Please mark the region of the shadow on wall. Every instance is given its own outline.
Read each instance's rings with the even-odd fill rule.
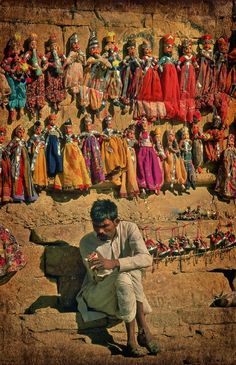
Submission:
[[[76,295],[80,291],[85,275],[85,270],[79,248],[70,245],[64,241],[58,241],[46,246],[43,254],[41,257],[41,263],[40,267],[48,279],[54,281],[56,280],[57,284],[58,295],[48,296],[41,296],[25,310],[25,314],[33,314],[39,309],[50,307],[56,309],[60,312],[70,312],[77,311]]]

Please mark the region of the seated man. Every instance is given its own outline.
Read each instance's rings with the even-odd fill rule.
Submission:
[[[123,320],[126,324],[127,338],[126,356],[139,357],[143,355],[137,348],[137,344],[135,336],[135,320],[137,321],[138,329],[137,341],[140,346],[146,347],[151,354],[156,355],[159,351],[159,347],[154,341],[145,319],[145,314],[150,313],[151,309],[143,292],[142,279],[142,269],[152,265],[152,257],[148,252],[139,229],[135,223],[124,221],[120,221],[118,217],[118,212],[116,204],[109,200],[96,200],[93,205],[90,213],[93,225],[94,231],[84,236],[80,243],[80,250],[87,272],[86,277],[81,290],[77,296],[78,308],[84,321],[87,321],[108,316]]]

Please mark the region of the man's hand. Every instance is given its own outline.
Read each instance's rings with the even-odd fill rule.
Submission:
[[[92,254],[88,256],[89,265],[92,270],[97,269],[108,269],[106,270],[112,269],[112,270],[120,266],[119,261],[120,260],[114,259],[108,259],[104,258],[101,254],[96,252],[96,254],[92,253]]]

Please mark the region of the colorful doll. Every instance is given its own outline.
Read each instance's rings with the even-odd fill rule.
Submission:
[[[52,113],[49,117],[49,121],[47,126],[46,127],[43,131],[43,135],[45,139],[46,147],[45,151],[47,167],[47,173],[49,178],[55,178],[56,174],[61,173],[63,170],[61,151],[61,140],[63,137],[62,133],[56,124],[57,115]]]
[[[130,37],[126,44],[126,49],[128,54],[122,62],[122,81],[123,85],[121,97],[122,103],[128,107],[128,105],[132,105],[137,96],[139,91],[142,74],[142,70],[141,66],[140,61],[136,53],[136,42],[134,38]]]
[[[36,33],[32,33],[27,41],[27,50],[25,54],[25,58],[29,66],[28,76],[27,81],[27,99],[26,106],[27,108],[33,116],[37,114],[41,117],[41,110],[45,104],[45,94],[44,77],[43,70],[41,67],[42,56],[38,54],[37,47],[37,42],[38,36]]]
[[[178,77],[176,67],[176,62],[172,56],[175,39],[172,35],[168,34],[163,37],[163,50],[164,56],[160,59],[158,63],[161,74],[161,82],[164,102],[166,109],[166,114],[165,118],[167,119],[180,118],[180,95]]]
[[[179,72],[180,101],[180,108],[183,122],[188,122],[192,123],[195,110],[195,99],[196,85],[195,80],[196,76],[195,71],[198,67],[196,59],[193,55],[192,45],[192,41],[189,39],[183,39],[181,46],[181,56],[179,59],[177,68]]]
[[[163,161],[167,158],[166,157],[162,143],[161,138],[161,131],[159,127],[156,127],[155,130],[151,131],[152,137],[153,135],[153,140],[157,154],[161,161]]]
[[[191,186],[194,191],[196,188],[196,176],[194,167],[192,159],[192,142],[189,135],[189,131],[187,127],[183,127],[181,131],[181,132],[182,137],[180,141],[179,146],[181,152],[181,156],[184,162],[185,167],[187,174],[186,187],[187,191]]]
[[[34,188],[32,176],[30,166],[30,161],[26,141],[24,140],[25,130],[22,125],[18,125],[14,130],[13,139],[7,146],[7,150],[10,156],[11,162],[12,178],[13,184],[13,188],[12,197],[15,202],[21,202],[25,201],[27,202],[31,202],[35,201],[38,197]]]
[[[141,118],[140,124],[141,130],[139,136],[139,148],[137,154],[137,179],[139,187],[141,190],[141,194],[145,195],[147,190],[152,191],[158,196],[161,188],[163,184],[163,172],[160,159],[157,154],[155,150],[154,143],[148,131],[148,122],[145,116]]]
[[[45,139],[42,133],[42,126],[40,121],[36,121],[34,125],[34,134],[30,138],[27,144],[31,162],[31,168],[33,179],[33,183],[36,189],[40,191],[45,188],[48,184],[47,173],[47,169],[45,153]]]
[[[187,178],[187,173],[184,164],[184,162],[180,155],[180,151],[176,139],[175,134],[173,130],[169,130],[167,133],[167,144],[165,149],[165,153],[167,158],[164,161],[164,168],[165,182],[169,184],[172,191],[174,188],[174,184],[176,184],[180,185],[181,189],[185,191],[185,185]]]
[[[88,103],[92,111],[98,114],[105,106],[105,101],[106,79],[105,77],[107,69],[111,69],[112,67],[111,63],[104,57],[100,56],[100,49],[98,39],[95,31],[92,31],[90,35],[89,44],[89,59],[88,57],[85,70],[84,85],[87,89],[87,98],[84,91],[84,99],[82,105],[86,105],[86,99],[88,99],[87,103]]]
[[[197,123],[193,123],[191,129],[192,150],[192,154],[194,167],[197,172],[200,173],[202,172],[203,158],[203,142],[205,137]]]
[[[99,140],[100,134],[98,131],[92,129],[93,126],[91,116],[86,114],[83,121],[84,125],[84,131],[80,134],[80,138],[82,141],[82,151],[92,184],[96,184],[104,181],[105,179],[104,169],[102,160],[101,155]]]
[[[57,41],[56,35],[54,34],[50,36],[50,37],[47,43],[47,51],[44,59],[43,66],[45,69],[45,92],[47,100],[50,102],[55,111],[59,110],[59,104],[65,99],[66,95],[63,76],[64,71],[63,68],[63,64],[66,59],[65,55],[60,53],[59,48]]]
[[[214,105],[216,106],[218,113],[221,117],[223,124],[225,120],[227,115],[229,101],[229,97],[226,93],[227,75],[228,61],[228,54],[229,44],[227,36],[223,36],[218,38],[216,43],[217,49],[214,55],[215,59],[216,67],[216,75],[215,96]]]
[[[113,128],[112,123],[112,117],[109,115],[104,118],[103,123],[104,127],[102,137],[103,138],[101,146],[101,154],[104,166],[104,171],[107,178],[112,180],[115,185],[120,186],[121,184],[121,179],[122,171],[126,168],[127,162],[127,148],[125,148],[124,142],[121,137],[121,133]]]
[[[9,98],[9,103],[10,118],[12,122],[16,119],[16,109],[19,110],[20,116],[24,115],[24,108],[26,104],[26,80],[27,76],[28,66],[23,57],[22,54],[20,40],[21,42],[21,36],[16,33],[9,41],[4,51],[4,58],[1,64],[1,66],[5,73],[6,78],[11,90]]]
[[[73,130],[72,123],[69,118],[64,124],[64,144],[62,149],[63,163],[63,172],[57,175],[55,179],[55,183],[54,188],[59,190],[64,189],[72,189],[87,190],[91,185],[91,181],[87,169],[84,158],[80,149],[79,144],[79,139],[78,135],[73,134]]]
[[[10,275],[18,271],[23,268],[26,264],[26,261],[15,238],[10,232],[10,231],[0,224],[0,276],[1,280],[4,276],[6,276]]]
[[[221,195],[228,198],[236,198],[236,154],[235,139],[234,135],[230,134],[229,134],[227,142],[227,146],[223,154],[223,160],[222,164],[219,169],[217,179],[215,190],[217,192]]]
[[[145,115],[149,122],[153,122],[160,118],[164,118],[166,114],[165,103],[164,105],[161,84],[158,72],[158,59],[152,55],[152,50],[151,45],[147,41],[143,41],[142,47],[143,55],[142,59],[140,62],[142,66],[143,76],[140,89],[137,95],[137,99],[135,104],[134,117],[138,119]]]
[[[81,89],[83,82],[83,67],[86,63],[86,57],[84,53],[80,48],[79,41],[77,33],[75,33],[70,37],[69,42],[70,52],[63,66],[65,73],[64,78],[65,86],[66,90],[70,92],[75,100],[77,95],[81,95]]]
[[[200,42],[201,47],[197,56],[199,67],[197,78],[196,87],[196,105],[198,109],[209,107],[211,108],[213,107],[215,90],[216,76],[215,62],[213,52],[213,40],[211,35],[208,34],[201,37]]]
[[[208,130],[204,133],[205,137],[205,150],[207,158],[210,161],[217,161],[220,159],[222,151],[223,151],[223,147],[225,136],[224,128],[221,122],[221,120],[220,116],[216,113],[214,113],[213,116],[213,120],[211,129]]]
[[[226,86],[226,93],[233,97],[234,99],[236,96],[236,30],[232,30],[232,33],[230,39],[229,38],[230,44],[229,51],[227,57],[228,55],[228,67],[229,69],[227,77]]]
[[[139,193],[139,189],[137,181],[137,161],[136,157],[135,146],[138,142],[135,138],[135,126],[136,125],[132,124],[125,130],[124,137],[126,142],[125,146],[127,149],[127,169],[123,171],[122,176],[122,181],[120,191],[120,196],[123,197],[129,197],[131,198],[138,195]]]
[[[120,70],[120,64],[122,59],[117,46],[115,42],[115,33],[109,31],[105,39],[106,40],[105,51],[102,56],[108,60],[112,66],[112,68],[108,68],[106,74],[106,92],[109,98],[115,106],[122,106],[120,99],[122,88],[122,84]]]
[[[8,202],[12,200],[11,197],[12,188],[11,167],[10,159],[6,149],[5,143],[6,133],[6,128],[2,127],[0,127],[0,203],[3,204]]]
[[[8,99],[11,92],[11,90],[6,78],[5,73],[5,72],[0,65],[0,107],[4,108],[8,103]]]

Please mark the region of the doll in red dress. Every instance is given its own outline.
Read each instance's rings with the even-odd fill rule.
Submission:
[[[2,127],[0,127],[0,203],[6,203],[10,201],[11,201],[12,180],[11,175],[11,165],[9,156],[7,152],[5,144],[6,132],[6,128]]]
[[[183,39],[181,46],[181,56],[179,59],[177,68],[179,72],[180,97],[180,106],[181,114],[183,117],[182,122],[188,122],[192,123],[195,110],[195,93],[196,85],[195,81],[196,77],[195,70],[198,66],[196,59],[193,54],[192,45],[192,41],[188,39]]]

